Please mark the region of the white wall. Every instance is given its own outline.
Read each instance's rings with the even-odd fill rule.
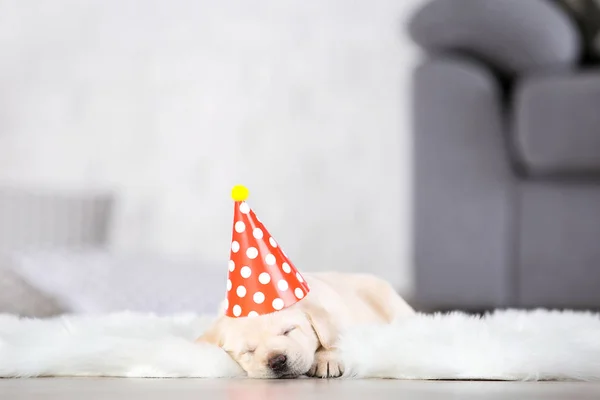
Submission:
[[[228,191],[233,184],[242,183],[251,188],[250,203],[300,269],[372,270],[408,291],[411,283],[409,221],[410,138],[409,133],[409,75],[417,54],[402,31],[402,22],[421,0],[329,0],[325,1],[287,0],[200,0],[0,0],[0,177],[2,181],[61,187],[107,187],[119,190],[121,203],[117,213],[114,237],[116,249],[200,255],[226,264],[231,231],[232,207]]]

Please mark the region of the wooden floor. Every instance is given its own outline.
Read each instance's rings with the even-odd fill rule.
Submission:
[[[532,383],[510,382],[453,382],[443,381],[437,382],[378,380],[325,380],[307,379],[270,381],[258,380],[236,380],[150,379],[46,378],[44,379],[0,379],[0,399],[15,400],[26,399],[73,400],[77,399],[90,400],[101,399],[122,400],[273,400],[328,399],[332,400],[363,399],[371,400],[388,399],[400,400],[505,399],[517,399],[521,400],[538,399],[574,400],[581,399],[600,399],[600,383],[566,383],[552,382]]]

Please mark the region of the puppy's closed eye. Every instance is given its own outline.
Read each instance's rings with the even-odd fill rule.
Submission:
[[[286,336],[290,333],[296,329],[296,326],[292,326],[294,327],[290,327],[286,329],[286,330],[282,332],[282,335]]]
[[[243,355],[252,355],[254,354],[256,349],[254,348],[250,348],[245,350],[240,354]]]

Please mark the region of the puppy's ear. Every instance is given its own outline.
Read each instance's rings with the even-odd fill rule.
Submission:
[[[304,303],[304,311],[313,328],[322,347],[326,349],[330,349],[334,347],[338,339],[339,330],[335,321],[336,319],[327,309],[320,305],[310,302]]]
[[[206,343],[218,346],[218,347],[222,347],[223,343],[222,342],[222,338],[220,326],[220,318],[216,321],[195,341],[198,343]]]

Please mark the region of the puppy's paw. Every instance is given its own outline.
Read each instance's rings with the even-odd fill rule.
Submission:
[[[315,359],[312,367],[307,374],[309,377],[326,378],[336,378],[342,376],[344,371],[344,367],[339,357],[338,353],[332,350],[320,350],[315,353]]]

